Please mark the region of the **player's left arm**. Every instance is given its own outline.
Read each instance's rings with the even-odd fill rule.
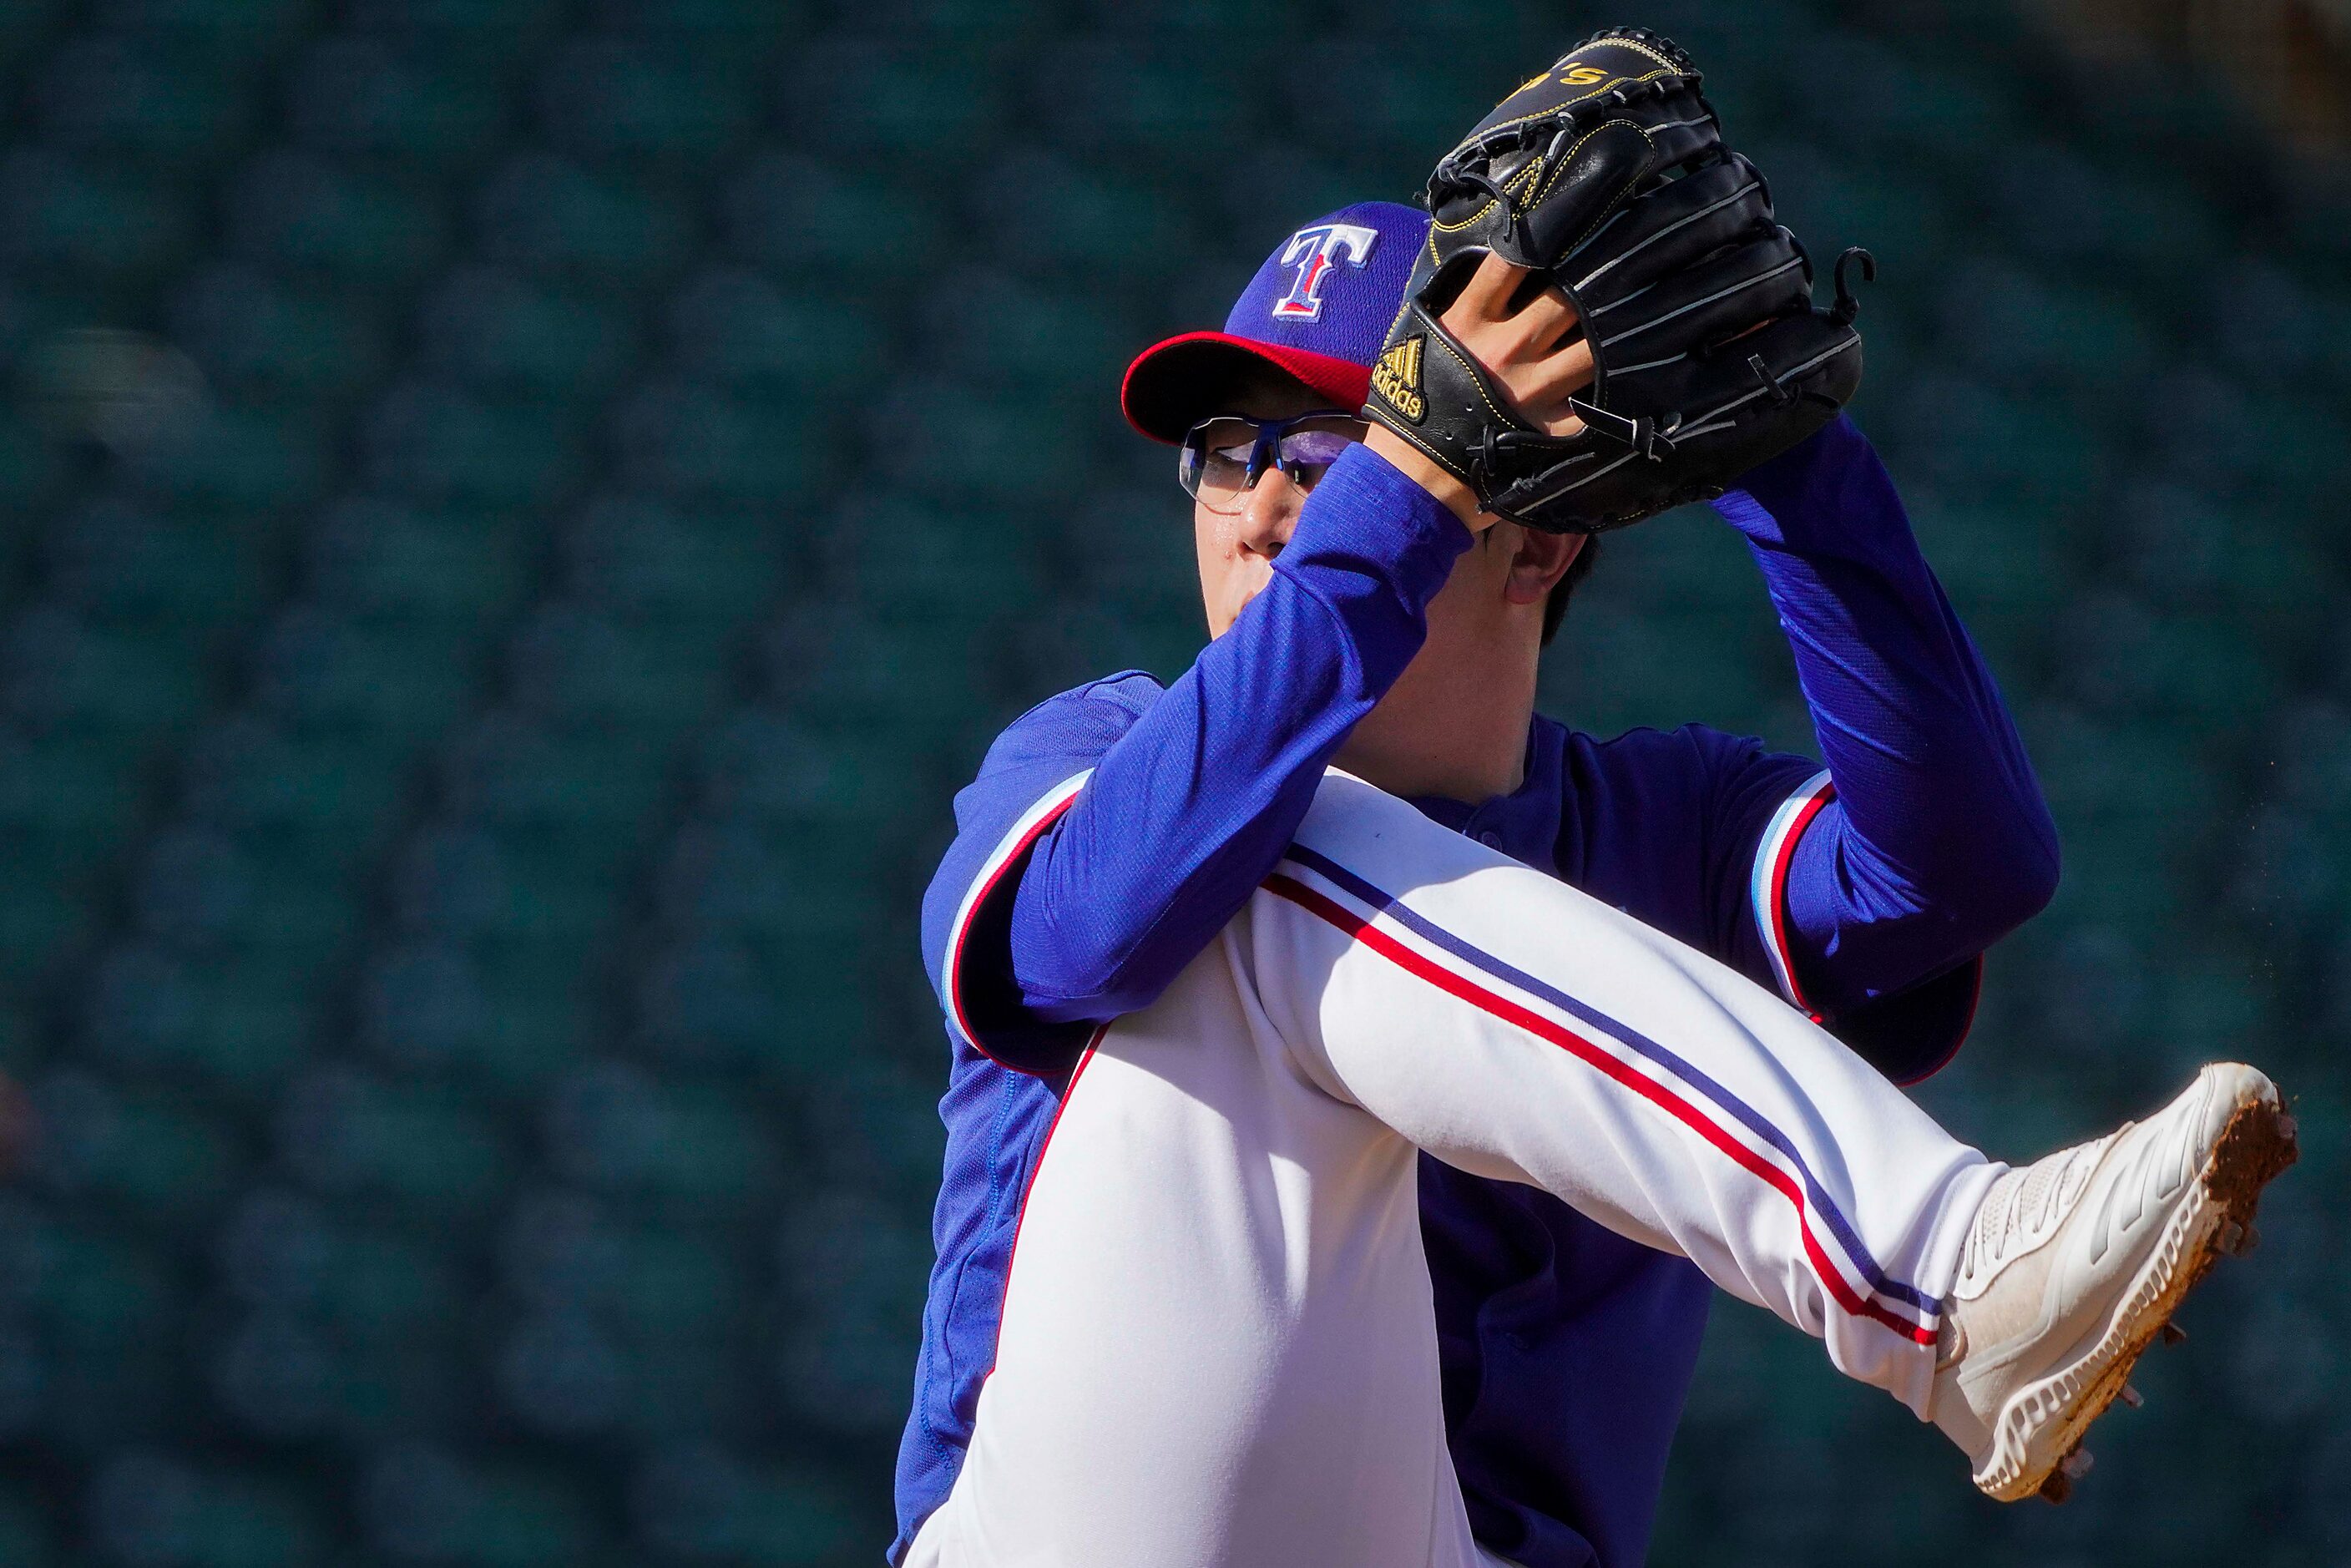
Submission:
[[[2060,852],[2051,814],[1995,681],[1922,555],[1889,474],[1852,420],[1842,416],[1805,443],[1751,471],[1715,507],[1747,538],[1791,646],[1826,765],[1827,779],[1792,792],[1766,826],[1754,870],[1755,918],[1782,981],[1809,1009],[1835,1018],[1963,966],[2044,906],[2057,887]]]

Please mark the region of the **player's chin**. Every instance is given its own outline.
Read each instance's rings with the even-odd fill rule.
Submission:
[[[1238,621],[1240,615],[1256,596],[1251,592],[1233,601],[1213,606],[1209,612],[1209,633],[1212,641],[1224,635]]]
[[[1223,591],[1209,596],[1208,613],[1211,638],[1219,637],[1236,622],[1246,610],[1271,581],[1270,565],[1262,565],[1244,580],[1231,581],[1220,586]]]

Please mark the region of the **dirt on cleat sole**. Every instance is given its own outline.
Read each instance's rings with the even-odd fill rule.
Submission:
[[[2229,1221],[2238,1227],[2241,1244],[2249,1248],[2258,1238],[2253,1226],[2260,1196],[2267,1185],[2298,1160],[2298,1145],[2294,1118],[2278,1106],[2257,1103],[2240,1108],[2222,1133],[2202,1178],[2207,1190],[2223,1207]],[[2211,1260],[2208,1256],[2203,1266],[2208,1270]]]
[[[2055,1504],[2066,1500],[2080,1472],[2066,1474],[2088,1428],[2123,1393],[2137,1361],[2159,1333],[2172,1343],[2187,1336],[2169,1322],[2189,1291],[2207,1274],[2231,1244],[2241,1245],[2251,1232],[2262,1189],[2298,1158],[2294,1122],[2277,1102],[2256,1101],[2239,1107],[2224,1128],[2199,1177],[2206,1201],[2199,1207],[2165,1281],[2146,1299],[2129,1303],[2119,1319],[2138,1326],[2124,1331],[2085,1360],[2098,1366],[2050,1440],[2057,1457],[2037,1476],[2029,1469],[2002,1487],[1983,1489],[1999,1500],[2015,1501],[2036,1494]]]

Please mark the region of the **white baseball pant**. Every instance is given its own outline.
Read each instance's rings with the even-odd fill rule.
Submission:
[[[1953,1275],[1965,1228],[2001,1167],[1953,1139],[1865,1062],[1778,998],[1716,962],[1556,881],[1430,822],[1405,802],[1333,771],[1279,870],[1156,1003],[1102,1030],[1076,1071],[1027,1196],[1004,1304],[998,1353],[959,1479],[911,1549],[909,1568],[1475,1567],[1493,1563],[1474,1545],[1446,1446],[1429,1281],[1417,1217],[1417,1149],[1478,1175],[1541,1186],[1610,1229],[1691,1260],[1719,1286],[1822,1339],[1835,1366],[1925,1412],[1941,1293]]]

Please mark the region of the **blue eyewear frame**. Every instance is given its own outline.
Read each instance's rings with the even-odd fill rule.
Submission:
[[[1186,433],[1179,455],[1179,482],[1187,494],[1197,498],[1207,459],[1207,435],[1212,426],[1233,423],[1248,423],[1255,432],[1241,490],[1252,489],[1267,470],[1277,466],[1301,485],[1309,482],[1305,468],[1327,466],[1328,458],[1311,464],[1285,449],[1284,443],[1294,431],[1311,423],[1343,419],[1361,430],[1364,423],[1359,412],[1324,408],[1274,422],[1235,413],[1219,414],[1199,422]]]

